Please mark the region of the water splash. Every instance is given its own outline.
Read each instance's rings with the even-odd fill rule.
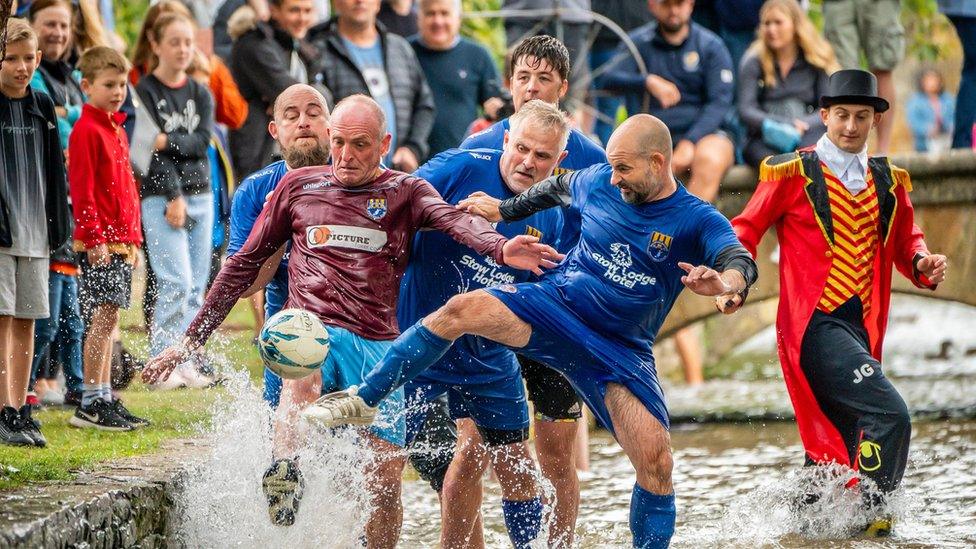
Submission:
[[[226,372],[226,389],[215,401],[212,426],[202,432],[209,446],[202,459],[189,467],[184,487],[176,503],[177,536],[184,545],[194,547],[217,547],[314,546],[327,540],[330,547],[357,547],[370,507],[362,470],[373,459],[372,452],[358,444],[353,432],[330,434],[315,430],[298,453],[306,484],[305,494],[294,525],[290,527],[279,527],[271,524],[261,486],[261,478],[272,457],[272,412],[252,385],[245,372]],[[299,429],[309,433],[310,426],[300,424]]]

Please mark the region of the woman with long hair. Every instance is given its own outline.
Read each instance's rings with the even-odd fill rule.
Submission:
[[[831,46],[816,29],[796,0],[769,0],[762,6],[756,40],[750,47],[740,65],[738,89],[739,114],[747,130],[744,154],[746,162],[756,167],[767,156],[791,151],[798,147],[813,145],[825,131],[819,115],[819,97],[825,89],[829,74],[840,68]]]

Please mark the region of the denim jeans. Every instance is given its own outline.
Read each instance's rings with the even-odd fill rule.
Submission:
[[[59,356],[51,356],[50,360],[58,360],[63,364],[67,390],[74,392],[81,392],[82,378],[82,342],[84,327],[79,310],[78,283],[77,277],[51,271],[49,275],[49,300],[50,318],[35,320],[34,343],[34,353],[31,370],[30,386],[33,387],[44,360],[48,360],[53,341],[58,340],[56,347]]]
[[[157,299],[152,319],[150,349],[151,356],[155,356],[179,340],[202,305],[210,269],[210,256],[212,247],[213,199],[210,193],[185,196],[188,219],[192,219],[191,229],[171,227],[165,218],[166,198],[162,196],[152,196],[142,199],[141,208],[146,246],[157,281]]]
[[[968,149],[973,148],[973,127],[976,122],[976,17],[948,16],[955,28],[963,47],[963,65],[961,75],[960,86],[956,101],[956,107],[952,148],[959,148]]]

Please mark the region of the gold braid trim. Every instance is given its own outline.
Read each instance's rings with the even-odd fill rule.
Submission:
[[[913,189],[909,173],[904,169],[891,165],[890,164],[893,178],[895,184],[904,186],[907,192],[911,192]]]
[[[796,153],[788,153],[786,154],[767,157],[761,164],[759,170],[759,182],[780,181],[795,177],[804,176],[802,162],[800,156]]]

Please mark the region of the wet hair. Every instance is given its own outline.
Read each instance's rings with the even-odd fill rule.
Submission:
[[[569,124],[564,113],[555,106],[538,99],[534,99],[526,103],[515,113],[509,119],[509,135],[521,130],[524,124],[529,123],[541,126],[548,132],[556,133],[560,136],[558,151],[562,152],[566,147],[570,130]]]
[[[23,41],[33,41],[35,50],[37,48],[38,40],[37,36],[34,30],[25,20],[12,17],[7,21],[5,36],[4,47],[10,44],[17,43]]]
[[[110,47],[106,46],[96,46],[85,51],[81,56],[77,64],[77,68],[81,73],[83,78],[91,82],[95,80],[100,72],[111,69],[123,74],[127,74],[130,68],[129,62],[122,54]]]
[[[508,68],[509,75],[514,75],[516,66],[524,57],[532,57],[535,61],[533,68],[538,68],[544,62],[555,70],[563,80],[568,80],[570,72],[571,64],[568,50],[562,42],[552,36],[540,35],[527,38],[519,43],[512,52]]]

